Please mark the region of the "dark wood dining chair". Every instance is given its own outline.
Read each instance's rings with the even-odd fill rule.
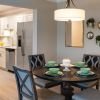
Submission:
[[[93,69],[99,70],[97,69],[100,68],[100,56],[87,54],[84,54],[83,59],[83,60],[87,66]],[[96,89],[99,89],[99,80],[93,80],[95,81],[81,83],[71,83],[75,86],[81,88],[81,90],[86,89],[91,87],[96,86]]]
[[[36,89],[35,82],[34,84],[34,79],[32,73],[26,70],[21,69],[15,66],[13,66],[16,80],[17,84],[18,92],[19,96],[19,100],[65,100],[64,96],[61,95],[47,89],[42,88],[40,89]]]
[[[44,54],[40,54],[36,55],[30,55],[28,56],[30,69],[33,74],[34,72],[34,70],[38,68],[44,67],[45,65],[45,59]],[[59,82],[51,81],[39,78],[40,77],[36,77],[34,80],[37,86],[44,88],[50,88],[54,86],[60,85],[62,83]]]

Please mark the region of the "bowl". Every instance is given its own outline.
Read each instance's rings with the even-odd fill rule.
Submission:
[[[50,72],[55,74],[59,72],[58,71],[61,69],[57,68],[49,68],[49,70]]]
[[[90,68],[81,68],[80,70],[82,74],[88,74],[90,72]]]
[[[80,67],[84,67],[85,66],[85,62],[78,62],[74,64],[76,65],[74,66]]]
[[[50,66],[55,66],[56,62],[57,61],[48,61],[47,65]]]

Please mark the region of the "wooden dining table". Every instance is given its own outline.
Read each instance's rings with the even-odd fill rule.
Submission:
[[[79,83],[82,82],[80,83],[94,81],[95,80],[99,80],[100,78],[100,69],[96,70],[98,69],[91,69],[95,74],[94,75],[82,76],[77,74],[77,71],[81,70],[80,69],[76,67],[69,67],[70,71],[63,71],[64,68],[63,67],[59,67],[60,71],[64,72],[63,73],[63,75],[54,76],[46,75],[46,71],[48,71],[48,68],[44,67],[43,68],[35,69],[33,73],[34,75],[40,78],[52,81],[57,81],[61,82],[61,93],[65,96],[65,100],[72,100],[72,97],[74,93],[73,94],[74,89],[73,89],[71,84],[74,82],[74,83],[79,82]]]

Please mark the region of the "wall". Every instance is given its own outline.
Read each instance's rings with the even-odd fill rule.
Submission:
[[[54,21],[53,16],[54,9],[56,8],[56,4],[49,2],[44,3],[46,2],[39,2],[38,5],[39,6],[41,7],[38,9],[37,16],[38,14],[37,23],[37,45],[38,53],[44,53],[46,57],[47,62],[49,60],[56,60],[57,58],[56,59],[57,55],[57,23]],[[44,1],[46,0],[41,0]]]
[[[56,25],[57,26],[55,21],[53,19],[53,9],[52,9],[53,7],[51,6],[51,9],[47,8],[43,10],[44,9],[40,9],[39,13],[40,15],[38,18],[38,28],[37,33],[38,37],[37,40],[38,38],[37,44],[38,42],[38,52],[44,53],[43,52],[46,54],[47,54],[47,58],[45,59],[50,60],[56,60],[57,52],[57,48],[56,50],[57,46],[57,29]]]
[[[37,52],[40,53],[44,53],[46,57],[46,60],[50,60],[50,59],[54,60],[52,59],[56,60],[57,52],[56,53],[57,38],[56,40],[57,34],[56,35],[57,31],[56,23],[53,19],[53,12],[56,7],[56,4],[51,2],[48,2],[44,0],[15,0],[17,1],[13,0],[0,0],[0,4],[3,4],[16,6],[35,9],[37,10],[37,26],[34,26],[38,29],[34,31],[38,33],[36,34],[34,34],[35,44],[34,43],[35,47],[33,48],[37,48]]]
[[[77,61],[82,60],[83,54],[87,53],[92,54],[99,54],[100,56],[100,47],[96,45],[95,40],[95,36],[97,36],[99,34],[100,36],[100,31],[97,27],[93,29],[89,28],[86,27],[86,22],[85,20],[84,35],[84,47],[82,48],[69,47],[65,47],[65,23],[63,22],[58,22],[57,29],[57,52],[58,62],[61,62],[63,58],[70,58],[72,62],[76,62]],[[86,1],[88,0],[81,1],[82,0],[77,0],[80,2],[74,3],[76,4],[78,3],[77,7],[80,8],[84,8],[86,11],[86,20],[91,17],[94,17],[96,20],[96,22],[100,21],[100,13],[99,15],[100,10],[99,12],[100,7],[99,4],[100,6],[100,1],[96,0],[95,1],[95,2],[92,0],[92,1],[90,0]],[[94,35],[95,35],[94,38],[91,40],[87,39],[87,37],[86,36],[88,31],[93,31]],[[64,7],[65,4],[61,3],[59,4],[58,5],[59,9],[60,8]]]

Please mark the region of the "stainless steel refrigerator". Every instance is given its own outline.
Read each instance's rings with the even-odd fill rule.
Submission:
[[[16,61],[17,59],[16,63],[17,61],[16,65],[22,67],[29,67],[28,59],[28,55],[32,54],[33,42],[33,22],[20,22],[22,23],[18,23],[17,26],[17,46],[18,44],[16,52],[17,54],[16,59],[17,57]]]

